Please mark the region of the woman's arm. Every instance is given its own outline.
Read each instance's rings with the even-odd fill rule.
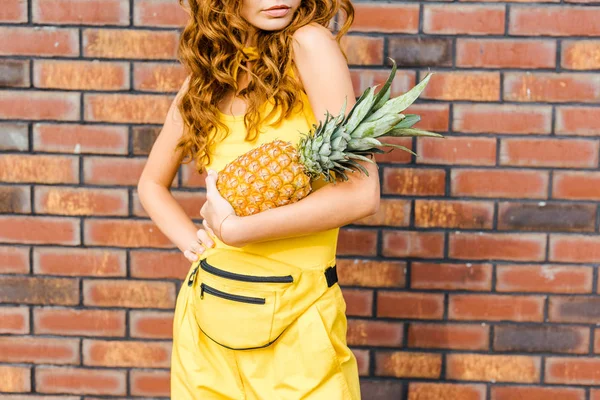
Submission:
[[[187,88],[187,78],[171,105],[160,133],[152,148],[137,185],[138,194],[142,206],[159,229],[190,259],[189,251],[195,246],[200,238],[208,237],[204,232],[199,230],[172,195],[169,189],[181,162],[182,156],[180,151],[175,152],[176,145],[183,132],[183,121],[177,107],[180,97]],[[207,242],[201,241],[210,246],[212,242],[209,238]]]
[[[215,223],[223,220],[222,231],[216,226],[222,240],[229,245],[240,247],[249,243],[308,234],[343,226],[378,211],[380,197],[379,178],[377,166],[371,163],[361,163],[369,171],[369,176],[357,172],[348,174],[349,180],[324,186],[298,202],[245,217],[230,216],[224,221],[224,211],[218,217],[204,216]],[[327,28],[314,24],[299,29],[294,36],[294,60],[315,116],[324,118],[326,110],[331,114],[337,115],[347,97],[347,114],[356,102],[348,66],[333,36]],[[207,180],[207,200],[211,202],[211,194],[214,176],[209,176]],[[225,210],[228,206],[223,205],[220,210]],[[219,199],[214,202],[224,204]]]

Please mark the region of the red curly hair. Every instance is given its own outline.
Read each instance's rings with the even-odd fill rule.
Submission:
[[[341,8],[345,15],[343,26],[336,35],[338,46],[342,37],[349,29],[354,19],[354,8],[349,0],[302,0],[290,24],[280,31],[258,31],[256,37],[256,47],[260,56],[254,63],[252,73],[243,64],[239,66],[238,55],[245,46],[249,24],[240,16],[243,0],[178,0],[191,16],[180,37],[178,56],[188,73],[188,87],[181,97],[178,107],[184,122],[184,131],[176,150],[181,150],[186,163],[195,159],[197,172],[202,172],[210,162],[209,149],[215,139],[210,133],[217,128],[226,129],[225,135],[229,134],[228,127],[219,120],[217,105],[230,90],[238,91],[238,83],[233,79],[235,68],[246,71],[250,77],[248,86],[238,94],[245,99],[247,106],[244,122],[248,132],[245,140],[252,141],[258,137],[261,124],[272,117],[278,108],[282,112],[273,125],[277,125],[291,114],[299,99],[301,84],[285,73],[292,65],[292,35],[301,27],[314,22],[327,28]],[[270,114],[261,118],[259,107],[271,98],[274,106]]]

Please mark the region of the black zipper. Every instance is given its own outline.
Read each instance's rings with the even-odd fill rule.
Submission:
[[[265,298],[250,297],[246,296],[235,295],[228,293],[223,292],[209,286],[203,283],[202,282],[201,287],[200,297],[202,300],[204,296],[204,292],[208,293],[215,296],[234,301],[253,304],[265,304],[266,302]]]
[[[188,282],[188,286],[192,287],[191,286],[193,285],[194,279],[195,276],[199,267],[197,266],[196,266],[190,275]]]
[[[293,279],[292,275],[280,276],[257,276],[241,274],[231,272],[219,269],[207,263],[205,259],[200,263],[202,269],[212,274],[225,278],[234,280],[250,282],[273,283],[292,283]]]

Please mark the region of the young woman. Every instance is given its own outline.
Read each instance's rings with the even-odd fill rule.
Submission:
[[[349,0],[186,0],[191,19],[181,35],[180,56],[189,73],[169,111],[161,133],[154,144],[138,185],[140,202],[158,227],[184,254],[192,264],[179,293],[174,318],[171,387],[172,399],[360,399],[357,362],[346,343],[346,306],[335,274],[335,254],[339,227],[375,213],[379,205],[379,179],[376,165],[361,162],[370,174],[349,174],[349,180],[331,185],[319,180],[312,182],[313,193],[298,202],[248,216],[238,216],[216,188],[216,172],[240,155],[276,138],[295,143],[328,113],[337,115],[346,100],[346,113],[356,102],[346,58],[338,43],[353,22],[354,10]],[[206,202],[201,210],[203,229],[198,229],[170,194],[169,187],[185,156],[194,161],[199,173],[208,169]],[[327,27],[340,10],[344,10],[345,22],[335,38]]]

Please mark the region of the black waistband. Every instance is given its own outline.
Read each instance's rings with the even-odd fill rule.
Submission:
[[[338,282],[338,279],[336,265],[329,267],[325,270],[325,275],[327,282],[328,287],[330,287],[334,285],[334,284]]]

